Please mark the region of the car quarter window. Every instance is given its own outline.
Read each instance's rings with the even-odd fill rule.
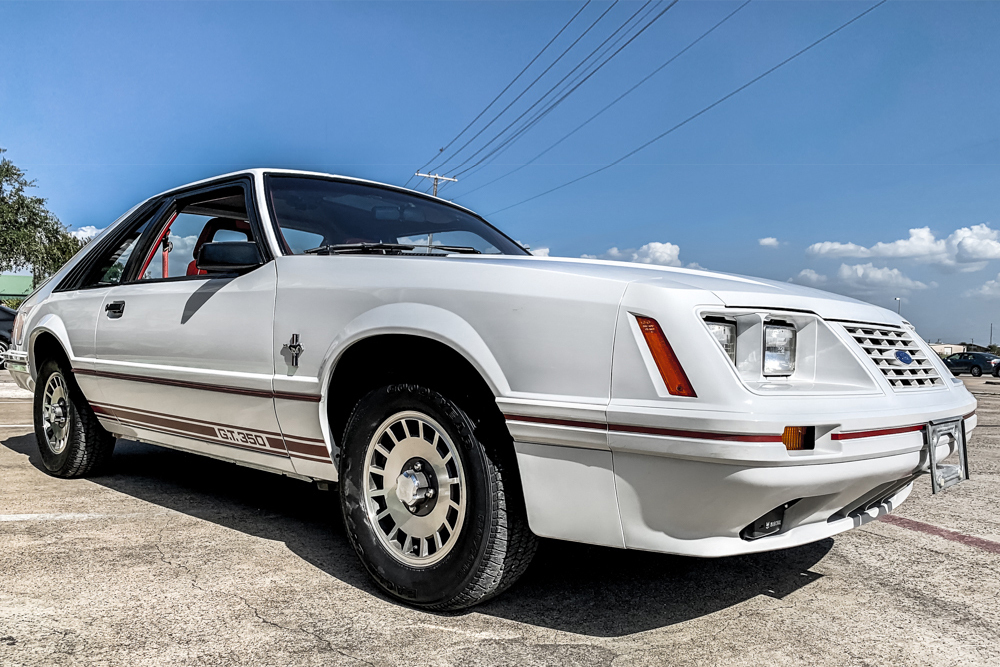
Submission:
[[[383,187],[328,179],[275,175],[271,174],[265,180],[269,207],[285,252],[289,254],[301,254],[311,249],[337,245],[383,243],[411,245],[413,250],[400,250],[403,254],[431,254],[449,251],[436,246],[460,246],[480,253],[524,255],[528,252],[480,218],[458,208],[435,200]]]
[[[150,236],[150,242],[143,261],[136,274],[139,281],[207,275],[207,272],[196,267],[199,249],[207,243],[246,241],[255,241],[247,210],[245,190],[238,185],[208,192],[202,196],[180,200],[158,227]]]

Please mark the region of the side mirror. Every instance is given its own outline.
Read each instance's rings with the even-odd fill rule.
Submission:
[[[200,248],[196,262],[197,268],[208,272],[219,272],[230,273],[247,271],[263,264],[263,259],[256,244],[252,242],[214,242],[205,244]]]

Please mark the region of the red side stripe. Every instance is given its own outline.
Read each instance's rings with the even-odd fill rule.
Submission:
[[[74,374],[100,377],[119,380],[179,387],[200,390],[272,399],[294,400],[312,402],[320,402],[322,397],[318,395],[287,392],[276,392],[221,385],[183,381],[161,378],[156,378],[79,368],[74,370]]]
[[[634,433],[675,437],[712,440],[751,442],[781,442],[782,436],[778,434],[746,434],[670,429],[621,424],[605,424],[594,422],[560,419],[553,419],[533,416],[505,414],[506,420],[581,428],[626,433]]]
[[[283,439],[281,434],[253,429],[184,418],[106,404],[92,403],[92,407],[96,413],[119,419],[123,423],[173,435],[181,435],[214,444],[228,446],[309,460],[320,460],[327,463],[331,460],[323,440],[295,436],[288,436],[295,439]],[[256,435],[265,442],[266,446],[238,442],[220,435],[220,430]]]
[[[782,434],[741,434],[657,428],[633,425],[613,424],[608,426],[612,432],[619,432],[636,433],[672,437],[727,441],[752,442],[782,442]]]
[[[835,433],[831,435],[831,440],[844,440],[885,436],[904,433],[921,431],[925,428],[925,424],[920,424],[902,427],[882,429],[859,431]]]

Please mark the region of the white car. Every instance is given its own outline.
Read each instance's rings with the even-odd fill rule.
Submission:
[[[799,286],[705,271],[590,260],[535,257],[474,213],[446,201],[392,186],[331,175],[282,170],[249,170],[188,185],[151,198],[121,217],[32,295],[19,310],[7,364],[17,383],[35,393],[35,429],[44,467],[56,477],[90,474],[109,459],[117,437],[140,440],[338,487],[347,534],[374,580],[389,594],[425,608],[454,610],[485,600],[510,586],[529,564],[539,537],[708,558],[779,549],[827,538],[890,511],[907,497],[917,476],[930,471],[935,491],[967,477],[965,441],[976,424],[976,401],[905,321],[890,310]],[[959,465],[941,463],[954,453]]]

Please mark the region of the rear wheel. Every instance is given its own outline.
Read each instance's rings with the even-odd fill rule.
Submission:
[[[982,375],[982,371],[981,367],[977,366],[972,366],[970,370],[971,375],[974,377],[979,377]]]
[[[50,360],[43,364],[36,380],[33,410],[35,432],[43,465],[50,475],[66,478],[81,477],[96,472],[110,459],[116,439],[100,425],[96,416],[79,389],[71,373],[56,361]]]
[[[4,340],[0,339],[0,370],[3,370],[5,367],[5,359],[3,355],[9,348],[8,343]]]
[[[536,549],[536,537],[529,531],[522,503],[514,489],[512,463],[504,452],[493,451],[477,438],[472,421],[459,406],[438,392],[416,385],[391,385],[371,392],[359,402],[346,426],[341,457],[341,498],[346,530],[359,556],[377,584],[389,594],[415,605],[439,610],[464,608],[488,599],[509,587],[526,569]]]

